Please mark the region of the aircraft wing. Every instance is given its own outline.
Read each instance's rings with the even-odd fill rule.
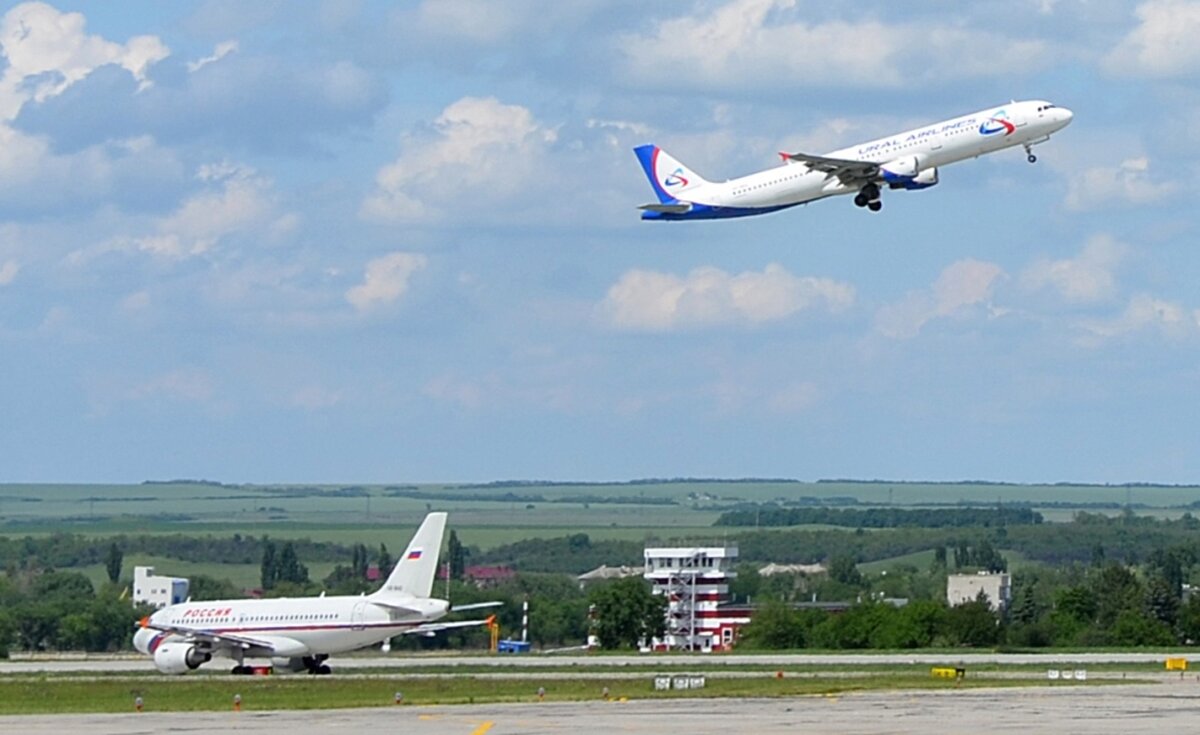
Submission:
[[[830,176],[838,178],[842,183],[851,186],[875,180],[879,177],[880,171],[879,164],[873,162],[823,157],[801,153],[780,153],[784,159],[803,163],[813,170],[825,172]]]
[[[206,643],[213,647],[242,648],[260,647],[273,650],[276,646],[269,640],[218,632],[200,628],[156,624],[147,622],[141,623],[143,627],[168,633],[189,639]]]

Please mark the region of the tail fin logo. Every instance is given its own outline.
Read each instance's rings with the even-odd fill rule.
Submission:
[[[687,178],[683,176],[684,170],[682,167],[678,167],[675,171],[663,178],[663,185],[666,187],[686,187],[689,182]]]

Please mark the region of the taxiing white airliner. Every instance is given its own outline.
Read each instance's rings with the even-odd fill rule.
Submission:
[[[744,217],[772,212],[831,196],[853,193],[855,205],[875,211],[881,210],[881,188],[919,190],[938,184],[938,167],[1008,148],[1022,145],[1031,164],[1037,160],[1030,147],[1045,141],[1072,121],[1072,112],[1042,100],[1013,102],[839,150],[820,156],[797,153],[780,153],[783,165],[720,183],[708,182],[655,145],[643,145],[634,149],[660,202],[641,206],[642,219],[671,221]]]
[[[439,630],[487,624],[487,620],[435,622],[451,611],[493,606],[494,602],[451,608],[447,601],[430,597],[447,516],[445,512],[428,514],[382,587],[373,594],[285,599],[240,599],[182,603],[166,607],[143,619],[133,638],[136,650],[152,656],[155,666],[163,673],[182,674],[210,661],[214,656],[234,659],[233,674],[251,674],[245,658],[270,658],[277,668],[320,674],[331,673],[325,661],[330,654],[347,652],[376,644],[402,634],[431,634]]]

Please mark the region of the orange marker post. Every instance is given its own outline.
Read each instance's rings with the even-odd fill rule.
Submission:
[[[236,712],[240,712],[242,707],[242,699],[240,694],[235,694],[233,700],[233,710]]]

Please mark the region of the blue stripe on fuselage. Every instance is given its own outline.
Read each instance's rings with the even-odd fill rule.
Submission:
[[[751,216],[770,213],[802,204],[807,202],[799,202],[790,204],[765,207],[723,207],[694,203],[688,212],[680,214],[651,211],[643,211],[641,218],[645,220],[674,221],[725,219]]]

